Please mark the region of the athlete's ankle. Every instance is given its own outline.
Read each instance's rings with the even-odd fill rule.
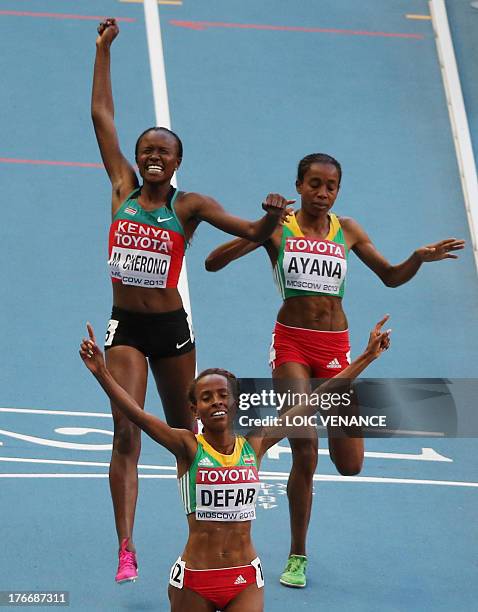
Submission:
[[[131,537],[125,536],[123,537],[119,537],[119,551],[124,550],[126,550],[130,552],[136,553],[136,549]]]

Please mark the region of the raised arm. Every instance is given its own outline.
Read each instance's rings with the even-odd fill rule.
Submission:
[[[114,107],[112,91],[110,67],[110,46],[119,33],[119,29],[114,19],[107,19],[98,26],[98,36],[96,40],[96,54],[94,68],[91,109],[93,123],[102,159],[111,182],[113,191],[112,199],[113,211],[120,205],[122,201],[138,184],[137,178],[133,168],[121,151],[114,121]]]
[[[378,322],[370,334],[368,344],[364,352],[339,374],[323,383],[312,392],[315,397],[324,394],[339,393],[347,382],[356,378],[376,359],[390,346],[390,336],[391,330],[382,331],[382,327],[388,320],[390,316],[386,315],[382,320]],[[279,418],[275,426],[262,428],[250,436],[250,442],[260,459],[266,451],[283,438],[291,435],[291,426],[286,425],[285,415]],[[320,402],[316,401],[305,404],[298,404],[286,412],[288,422],[293,421],[294,417],[310,417],[317,413]]]
[[[184,197],[189,206],[189,216],[200,221],[205,221],[226,232],[256,243],[263,243],[269,238],[280,222],[284,218],[290,213],[287,207],[296,200],[288,200],[278,194],[269,194],[261,207],[267,212],[262,218],[256,221],[249,221],[228,213],[217,201],[210,197],[195,193],[189,193]]]
[[[382,281],[387,287],[398,287],[413,278],[423,263],[448,259],[457,259],[453,252],[464,248],[465,242],[454,238],[447,239],[416,249],[406,261],[396,265],[390,264],[376,248],[367,234],[357,222],[350,218],[341,220],[343,228],[352,241],[351,248],[356,254]]]
[[[80,355],[85,365],[92,373],[111,400],[127,418],[143,430],[154,440],[166,448],[175,455],[177,459],[193,459],[197,449],[197,444],[194,434],[188,430],[172,428],[158,418],[144,411],[132,397],[117,383],[106,367],[103,355],[96,342],[93,329],[90,324],[87,324],[89,339],[84,338],[80,347]]]

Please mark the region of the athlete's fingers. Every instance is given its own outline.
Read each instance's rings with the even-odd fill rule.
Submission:
[[[444,239],[432,245],[437,247],[440,246],[445,246],[453,243],[459,241],[458,239],[454,238],[446,238],[448,239]]]
[[[87,328],[90,340],[95,344],[96,344],[96,341],[94,331],[90,323],[88,321],[86,325]]]
[[[464,248],[465,246],[465,241],[463,240],[457,240],[453,242],[448,244],[446,247],[447,250],[460,250]]]
[[[381,346],[383,350],[388,350],[391,341],[390,336],[392,330],[390,329],[389,329],[384,332],[383,332],[381,340]]]
[[[91,358],[92,355],[86,350],[82,348],[80,348],[79,353],[81,358],[84,360]]]
[[[273,214],[277,216],[281,215],[286,208],[289,201],[280,194],[269,193],[266,198],[261,207],[267,212]]]
[[[95,346],[91,341],[84,339],[80,347],[80,351],[87,357],[92,357],[95,351]]]
[[[438,250],[442,249],[447,251],[450,250],[456,250],[463,249],[465,245],[465,240],[453,238],[449,238],[427,246],[429,248],[434,250]]]
[[[391,315],[387,314],[375,325],[374,330],[374,331],[376,335],[380,335],[382,333],[381,330],[381,329],[385,323],[391,317],[389,316]]]

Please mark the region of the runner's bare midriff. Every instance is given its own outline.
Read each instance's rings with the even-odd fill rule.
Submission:
[[[166,288],[162,289],[133,287],[117,283],[113,283],[113,301],[114,305],[128,311],[144,313],[161,313],[173,311],[180,309],[182,305],[181,297],[177,288]]]
[[[197,521],[193,513],[188,518],[190,533],[185,549],[181,557],[186,562],[186,566],[191,569],[213,569],[248,565],[257,555],[251,540],[251,522],[238,523],[230,522],[220,525],[215,521]]]
[[[324,331],[341,331],[348,328],[348,323],[344,312],[342,308],[342,298],[327,296],[299,296],[297,297],[291,297],[285,300],[280,310],[277,318],[278,322],[289,326]]]

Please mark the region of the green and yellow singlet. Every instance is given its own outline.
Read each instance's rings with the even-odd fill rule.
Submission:
[[[329,232],[325,239],[321,239],[305,237],[297,222],[295,214],[291,215],[288,220],[283,226],[283,232],[277,262],[274,268],[274,277],[281,295],[284,300],[290,297],[321,295],[333,296],[342,298],[344,294],[348,252],[342,228],[336,214],[329,213],[330,227]]]
[[[186,514],[195,513],[197,520],[225,521],[247,521],[255,519],[255,505],[260,485],[255,452],[244,436],[236,436],[234,451],[231,455],[225,455],[218,452],[205,440],[203,434],[197,435],[198,447],[195,458],[189,469],[178,481],[181,498],[183,502]]]

